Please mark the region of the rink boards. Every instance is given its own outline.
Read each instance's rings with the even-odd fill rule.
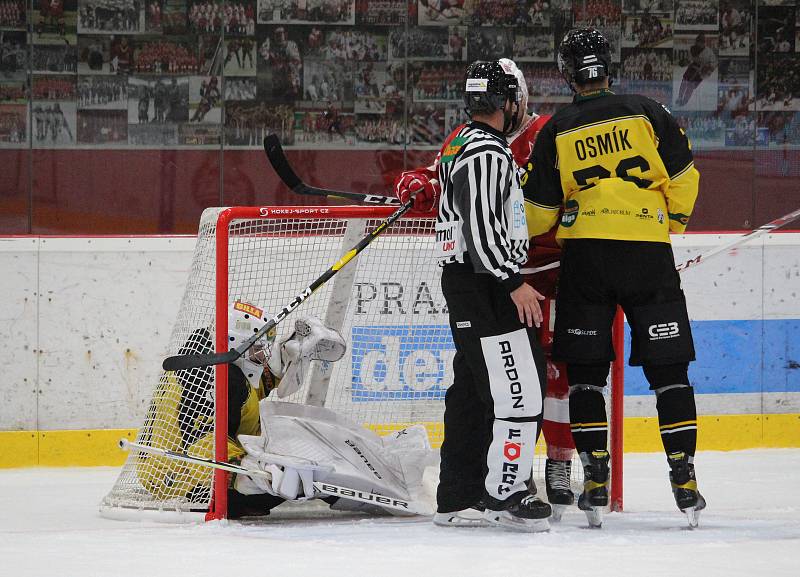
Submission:
[[[21,237],[0,239],[0,290],[5,297],[0,303],[0,329],[5,345],[0,352],[0,467],[34,464],[115,464],[122,461],[114,440],[140,425],[177,311],[195,242],[193,237]],[[698,358],[690,370],[702,418],[700,444],[707,449],[732,449],[756,446],[800,446],[800,260],[800,233],[776,233],[683,273]],[[639,369],[626,369],[626,449],[645,451],[658,450],[654,402]],[[446,342],[428,355],[413,344],[426,335],[405,333],[387,326],[385,336],[413,355],[414,366],[436,365],[436,370],[417,372],[415,395],[440,398],[445,389],[441,367],[453,354]],[[682,260],[729,240],[733,235],[695,234],[674,237],[676,258]],[[356,376],[368,365],[374,377],[381,364],[366,354],[350,359]],[[400,393],[372,392],[351,400],[369,403],[371,396],[404,396]],[[447,327],[438,319],[418,330],[439,332]],[[349,337],[369,344],[370,337],[355,333]]]

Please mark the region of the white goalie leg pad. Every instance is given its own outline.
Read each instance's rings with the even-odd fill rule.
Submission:
[[[421,486],[425,469],[430,466],[436,466],[438,462],[436,453],[432,450],[426,428],[421,423],[400,430],[381,437],[384,449],[397,458],[403,471],[405,480],[408,488],[413,494],[415,489]]]
[[[240,435],[238,439],[248,454],[242,459],[241,465],[248,469],[270,472],[271,478],[256,476],[251,477],[237,476],[234,487],[242,494],[267,493],[282,497],[288,500],[303,500],[315,497],[313,482],[325,480],[332,470],[332,466],[319,464],[302,458],[272,453],[267,449],[269,444],[267,436],[256,436]]]
[[[533,466],[537,427],[536,418],[542,414],[543,402],[538,373],[526,329],[520,329],[513,332],[481,338],[481,345],[488,372],[495,416],[492,431],[492,441],[487,453],[488,472],[485,483],[487,493],[492,497],[501,501],[516,493],[527,490],[526,484]]]
[[[271,372],[276,376],[281,379],[276,393],[280,399],[288,396],[300,389],[308,373],[308,369],[312,360],[317,360],[327,362],[335,362],[342,358],[346,351],[346,343],[340,334],[335,330],[325,326],[317,317],[305,317],[296,320],[293,333],[279,343],[279,351],[270,358],[269,365]]]
[[[410,437],[408,445],[399,439],[387,440],[368,430],[325,408],[277,401],[267,398],[260,402],[262,437],[257,449],[268,455],[263,461],[296,469],[299,473],[306,469],[314,469],[314,480],[369,493],[373,493],[411,501],[413,484],[421,482],[414,466],[415,459],[429,462],[432,453],[419,446],[424,442],[416,429],[399,437]],[[239,435],[240,440],[250,454],[256,454],[249,446],[249,438]],[[298,489],[298,495],[304,494],[305,485]],[[271,490],[278,489],[270,485]],[[277,458],[290,459],[282,461]]]

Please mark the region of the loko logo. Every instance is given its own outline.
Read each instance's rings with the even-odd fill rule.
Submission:
[[[427,325],[414,326],[400,325],[357,326],[352,329],[350,341],[352,354],[352,401],[363,402],[381,400],[394,400],[403,401],[429,399],[443,400],[450,381],[447,376],[451,371],[455,349],[449,325]]]
[[[521,451],[521,444],[513,442],[506,441],[504,445],[504,455],[507,461],[514,461],[520,457]]]

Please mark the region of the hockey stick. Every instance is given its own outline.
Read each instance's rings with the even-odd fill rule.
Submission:
[[[411,199],[386,218],[375,228],[358,242],[354,247],[343,255],[339,260],[301,292],[276,315],[269,320],[264,326],[238,347],[231,349],[227,352],[216,353],[179,355],[167,357],[162,364],[163,371],[174,371],[234,362],[288,315],[335,275],[341,269],[413,206],[413,199]]]
[[[358,490],[318,481],[314,481],[313,485],[315,492],[321,495],[339,497],[349,500],[371,504],[406,513],[422,515],[430,515],[429,511],[424,510],[418,503],[406,500]],[[196,465],[223,470],[252,477],[257,476],[271,480],[272,476],[269,472],[255,469],[251,470],[234,464],[201,457],[194,457],[185,453],[152,447],[129,441],[123,437],[119,442],[120,449],[129,450],[161,456],[171,459]]]
[[[770,232],[780,228],[800,217],[800,208],[781,217],[752,230],[745,234],[734,239],[729,242],[718,246],[704,253],[699,254],[687,260],[676,265],[676,270],[681,273],[688,268],[704,262],[713,257],[730,250]],[[520,270],[520,274],[534,274],[559,267],[561,262],[558,261],[539,267],[524,268]]]
[[[712,249],[705,253],[697,255],[695,257],[676,265],[676,270],[682,272],[688,268],[704,262],[714,256],[732,249],[744,243],[759,237],[767,233],[780,228],[800,217],[800,208],[799,208],[779,218],[769,222],[729,242]]]
[[[400,202],[397,198],[384,196],[326,189],[311,186],[303,182],[291,167],[285,155],[277,135],[271,134],[265,137],[263,146],[270,163],[284,184],[294,192],[298,194],[340,198],[358,201],[370,204],[394,206],[400,206]]]

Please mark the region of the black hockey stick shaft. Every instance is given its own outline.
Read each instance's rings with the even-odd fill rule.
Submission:
[[[266,136],[263,143],[265,152],[270,163],[282,182],[295,193],[303,195],[308,195],[340,198],[362,202],[369,204],[391,206],[400,206],[400,201],[396,198],[392,197],[320,188],[311,186],[303,182],[292,168],[285,155],[278,137],[274,133]]]
[[[314,481],[313,486],[317,494],[339,497],[359,502],[372,504],[402,512],[425,515],[430,513],[425,508],[416,502],[387,496],[371,492],[358,490],[329,483]],[[251,477],[256,476],[271,480],[272,476],[269,472],[255,469],[248,469],[237,464],[206,458],[192,456],[186,453],[153,447],[129,441],[124,438],[119,441],[120,449],[129,450],[156,455],[200,466],[218,469]]]
[[[258,331],[240,346],[223,353],[191,354],[171,356],[165,359],[162,364],[163,371],[174,371],[234,362],[288,315],[307,299],[318,289],[326,283],[342,268],[396,221],[412,208],[414,199],[411,199],[385,219],[346,253],[332,266],[296,296],[290,303],[285,306]]]

